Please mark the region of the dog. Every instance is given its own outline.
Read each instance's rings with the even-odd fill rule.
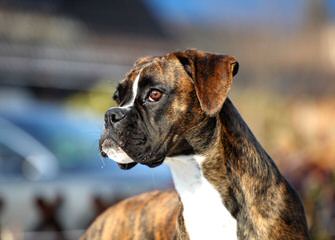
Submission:
[[[105,130],[100,140],[100,148],[102,155],[115,160],[122,169],[129,169],[138,164],[143,164],[153,168],[164,162],[170,167],[175,185],[176,191],[145,193],[123,201],[109,209],[95,220],[81,239],[188,239],[192,240],[203,239],[288,239],[309,239],[308,230],[303,206],[298,195],[282,175],[271,158],[256,139],[228,97],[232,82],[240,66],[234,57],[190,49],[171,53],[162,56],[140,58],[118,86],[113,98],[120,106],[108,109],[105,115]]]

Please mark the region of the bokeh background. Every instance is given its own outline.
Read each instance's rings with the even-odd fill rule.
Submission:
[[[130,68],[137,58],[146,55],[158,55],[178,49],[192,48],[235,55],[240,64],[240,70],[234,82],[231,97],[255,134],[274,159],[284,174],[299,192],[304,202],[313,239],[335,239],[335,5],[335,0],[289,0],[273,1],[255,0],[251,1],[220,0],[192,1],[166,0],[0,0],[0,239],[77,239],[93,218],[107,207],[123,198],[152,189],[168,188],[173,186],[167,169],[163,167],[152,170],[141,166],[129,171],[121,171],[109,160],[99,157],[97,143],[102,129],[104,111],[114,104],[111,97],[116,84]]]

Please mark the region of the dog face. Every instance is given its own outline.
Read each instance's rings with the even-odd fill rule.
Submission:
[[[108,110],[105,115],[105,130],[100,140],[100,149],[103,156],[107,156],[116,161],[121,168],[128,169],[139,163],[152,167],[160,165],[164,160],[166,156],[172,156],[181,154],[190,153],[194,150],[185,137],[196,126],[205,119],[216,115],[220,110],[226,97],[232,81],[232,76],[237,72],[238,64],[234,58],[224,55],[217,55],[194,50],[188,50],[183,52],[176,52],[160,57],[147,57],[139,59],[124,80],[120,82],[114,95],[115,100],[120,106]]]

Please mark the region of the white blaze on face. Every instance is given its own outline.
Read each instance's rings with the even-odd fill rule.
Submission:
[[[120,107],[121,108],[128,108],[133,106],[135,102],[137,94],[139,81],[140,80],[141,70],[135,79],[134,82],[132,86],[132,96],[129,102]]]
[[[114,144],[107,144],[103,143],[102,148],[103,152],[105,152],[109,158],[113,160],[118,163],[125,164],[131,163],[134,162],[121,148]],[[138,89],[138,85],[140,78],[141,72],[139,72],[139,73],[135,79],[133,84],[132,87],[132,95],[130,101],[118,108],[129,108],[133,106],[135,102],[137,94]]]

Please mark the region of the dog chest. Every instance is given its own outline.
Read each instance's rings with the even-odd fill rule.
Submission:
[[[203,157],[195,155],[193,156],[180,156],[166,159],[166,164],[170,167],[177,192],[179,193],[183,206],[183,216],[186,229],[191,240],[210,239],[237,239],[237,222],[231,215],[224,205],[221,197],[217,190],[204,178],[201,168],[201,164]]]

